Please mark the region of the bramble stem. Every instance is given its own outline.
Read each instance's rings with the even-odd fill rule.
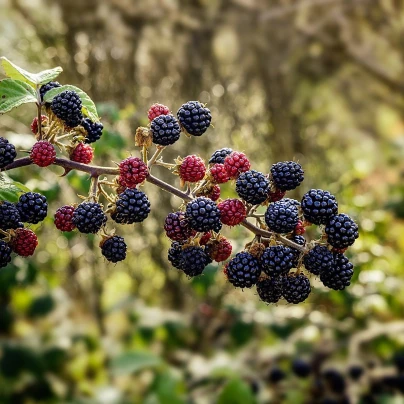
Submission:
[[[148,168],[150,169],[155,163],[158,158],[161,154],[165,148],[165,146],[162,146],[158,145],[155,152],[152,156],[148,163]]]
[[[36,87],[37,103],[36,101],[37,109],[37,115],[38,123],[37,121],[38,126],[39,136],[39,140],[42,140],[42,116],[42,103],[40,93],[40,88],[38,84]]]

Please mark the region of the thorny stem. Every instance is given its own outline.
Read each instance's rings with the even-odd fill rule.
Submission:
[[[96,202],[97,198],[98,183],[99,177],[97,176],[92,176],[91,178],[91,182],[89,196],[94,202],[95,200]]]
[[[39,85],[36,86],[37,103],[36,101],[37,109],[38,128],[39,134],[39,140],[42,140],[42,116],[42,103],[40,94]]]
[[[54,164],[64,168],[67,172],[73,169],[76,170],[88,173],[93,178],[91,179],[97,178],[96,187],[98,186],[98,177],[102,175],[119,175],[119,168],[111,167],[93,166],[84,164],[61,158],[57,158]],[[290,240],[285,237],[260,228],[251,223],[246,219],[240,224],[253,233],[258,236],[269,238],[274,236],[284,244],[300,251],[301,252],[307,252],[306,248]],[[188,202],[194,199],[193,197],[154,176],[149,174],[146,181],[180,198],[185,202]],[[16,160],[12,163],[1,170],[0,171],[8,171],[17,168],[27,166],[33,164],[29,157],[25,157]],[[163,148],[158,148],[149,163],[155,164],[154,163],[159,154],[161,154]]]

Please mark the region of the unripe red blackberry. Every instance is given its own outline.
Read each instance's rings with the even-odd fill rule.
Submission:
[[[277,189],[273,190],[270,190],[268,194],[268,202],[276,202],[285,197],[286,191],[282,191]]]
[[[344,214],[339,214],[332,217],[327,223],[325,228],[325,232],[328,237],[328,243],[336,248],[345,248],[351,246],[359,236],[358,230],[358,226],[348,215]]]
[[[189,227],[184,212],[179,211],[177,212],[168,214],[165,220],[164,227],[165,232],[166,230],[166,234],[171,240],[178,241],[183,241],[196,234],[196,232]]]
[[[206,266],[212,261],[205,252],[203,248],[196,246],[190,246],[183,249],[181,258],[182,260],[181,268],[185,274],[191,277],[197,276],[201,274]]]
[[[206,169],[204,161],[199,157],[195,155],[189,155],[184,158],[179,168],[179,174],[180,178],[184,181],[194,183],[192,182],[197,182],[203,179],[206,173]]]
[[[342,290],[346,287],[350,285],[350,282],[353,275],[353,266],[347,257],[342,254],[337,253],[333,254],[334,258],[334,264],[327,270],[320,272],[320,280],[325,286],[335,290]]]
[[[226,183],[229,179],[229,177],[226,169],[224,165],[225,164],[215,164],[210,168],[209,172],[209,176],[212,182],[218,184]]]
[[[189,221],[189,226],[193,229],[199,232],[206,232],[210,230],[217,232],[219,232],[222,226],[220,219],[220,211],[217,207],[215,202],[210,199],[202,197],[199,197],[187,203],[185,216]]]
[[[31,123],[30,127],[33,134],[36,135],[38,132],[39,128],[38,121],[38,117],[35,117]],[[43,125],[48,120],[47,116],[43,115],[41,115],[41,124]]]
[[[148,111],[147,115],[150,122],[157,117],[161,115],[166,115],[170,114],[170,111],[168,107],[162,104],[156,103],[152,105],[151,106]]]
[[[292,190],[299,186],[304,179],[304,172],[300,164],[296,163],[292,161],[286,161],[284,162],[279,162],[275,164],[271,167],[271,173],[272,179],[277,189],[284,191]]]
[[[266,278],[258,281],[257,286],[257,291],[259,296],[261,300],[267,303],[277,303],[282,297],[282,278]]]
[[[66,90],[54,97],[52,101],[51,108],[52,112],[60,119],[64,122],[67,127],[73,128],[77,126],[81,123],[83,118],[81,110],[82,108],[82,102],[78,94],[74,91]]]
[[[294,234],[299,235],[301,235],[305,233],[306,231],[305,227],[302,221],[300,220],[299,220],[294,230]]]
[[[326,224],[333,216],[337,214],[338,210],[338,204],[336,200],[335,196],[326,191],[319,189],[310,189],[303,197],[301,203],[302,210],[305,218],[308,222],[315,224]]]
[[[209,160],[209,164],[223,164],[226,157],[233,152],[233,150],[229,148],[221,148],[223,149],[216,150],[212,155]]]
[[[126,257],[126,253],[127,247],[125,242],[123,238],[119,236],[112,236],[103,241],[100,246],[101,248],[102,254],[107,260],[111,262],[116,263],[125,259]]]
[[[247,212],[244,204],[241,200],[237,199],[226,199],[218,204],[217,206],[220,211],[220,219],[223,224],[230,226],[234,226],[240,224],[246,217]]]
[[[181,106],[176,114],[181,125],[186,131],[189,134],[195,136],[201,136],[209,127],[211,123],[211,114],[209,109],[203,106],[200,102],[196,101],[189,101]]]
[[[23,257],[27,257],[33,255],[34,252],[38,244],[38,240],[36,234],[32,230],[25,228],[17,228],[13,236],[10,243],[12,248],[15,253]]]
[[[30,158],[32,162],[40,167],[46,167],[54,163],[56,159],[56,151],[53,145],[49,142],[44,140],[39,140],[41,141],[36,142],[32,148],[30,154]]]
[[[73,206],[69,205],[65,205],[57,209],[57,210],[54,217],[54,223],[57,229],[61,231],[64,231],[69,232],[75,229],[75,226],[72,221],[73,215],[75,209]]]
[[[11,260],[11,254],[12,250],[9,245],[9,244],[2,240],[0,240],[0,268],[6,267]]]
[[[267,199],[270,184],[268,178],[264,174],[259,172],[255,170],[250,170],[240,174],[236,182],[236,191],[240,198],[249,203],[255,205],[259,204],[263,202]]]
[[[282,283],[283,296],[287,302],[291,303],[296,304],[300,303],[306,300],[309,295],[311,291],[310,280],[303,274],[290,274],[282,278],[283,285]]]
[[[28,192],[23,194],[19,197],[19,201],[16,205],[20,215],[21,221],[25,223],[30,223],[35,224],[42,221],[46,218],[47,214],[48,207],[47,200],[45,196],[38,193],[32,192]]]
[[[241,173],[249,170],[251,165],[247,157],[244,153],[240,152],[234,151],[226,157],[223,164],[224,164],[228,174],[231,179],[236,179]]]
[[[257,283],[258,280],[261,273],[261,267],[258,260],[249,253],[245,251],[238,253],[229,261],[224,270],[225,276],[226,274],[228,280],[236,287],[245,288],[250,288]]]
[[[7,201],[0,201],[0,229],[3,230],[15,229],[19,227],[20,219],[21,221],[20,214],[17,208],[14,204]]]
[[[260,261],[262,268],[266,274],[272,278],[277,277],[288,272],[294,265],[294,261],[295,255],[292,249],[288,247],[281,245],[277,245],[275,246],[271,246],[266,248],[261,256]]]
[[[119,196],[116,201],[116,205],[114,210],[111,214],[111,218],[117,223],[124,224],[131,224],[137,222],[141,222],[147,218],[150,212],[150,203],[148,198],[146,194],[141,191],[137,189],[132,189],[126,188]]]
[[[269,229],[277,233],[288,233],[294,230],[297,224],[299,219],[299,215],[298,208],[295,202],[297,202],[290,199],[283,199],[281,200],[270,204],[265,214],[265,221]]]
[[[315,245],[304,257],[303,262],[305,266],[308,271],[315,275],[319,275],[323,272],[327,272],[331,270],[334,265],[334,259],[333,254],[329,251],[327,247],[320,245]]]
[[[72,222],[77,228],[81,233],[96,233],[106,224],[107,218],[103,211],[102,207],[99,203],[91,202],[83,202],[78,205],[73,214]]]
[[[6,138],[0,137],[0,169],[1,169],[12,163],[17,155],[16,150],[14,145],[10,143]]]
[[[70,160],[80,163],[85,164],[90,164],[93,158],[94,154],[94,149],[88,144],[84,144],[86,143],[79,142],[69,154]]]
[[[153,119],[151,123],[150,129],[152,134],[154,144],[165,146],[171,145],[175,143],[179,139],[181,131],[180,127],[178,122],[174,116],[170,114],[166,115],[161,115]]]
[[[220,236],[218,240],[209,241],[206,247],[205,251],[209,256],[213,260],[217,262],[222,262],[226,260],[230,257],[232,250],[232,245],[224,236]]]
[[[103,124],[100,122],[94,122],[90,120],[92,119],[86,118],[81,121],[81,125],[84,129],[86,132],[86,137],[84,141],[87,144],[93,143],[100,139],[102,135],[103,128]]]
[[[209,241],[211,239],[212,235],[210,231],[208,231],[203,234],[199,241],[199,245],[201,246],[205,246]]]
[[[124,186],[128,188],[134,188],[145,180],[149,174],[148,167],[140,158],[136,157],[130,157],[120,162],[119,167],[119,172],[120,172],[118,180],[119,184]]]

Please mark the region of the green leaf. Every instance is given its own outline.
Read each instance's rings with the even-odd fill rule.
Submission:
[[[14,181],[4,174],[0,174],[0,200],[5,200],[10,202],[14,202],[18,201],[20,195],[25,192],[29,192],[29,189],[21,183]]]
[[[37,73],[32,73],[28,72],[10,61],[5,57],[1,57],[1,63],[6,75],[12,79],[22,81],[27,83],[34,87],[38,85],[44,84],[56,78],[63,70],[60,66],[56,67],[52,69],[45,70],[41,72]]]
[[[75,91],[79,96],[82,102],[82,111],[84,115],[88,117],[95,122],[100,120],[97,111],[96,107],[94,103],[91,99],[84,91],[77,87],[70,85],[65,85],[60,87],[49,90],[44,97],[44,101],[49,104],[53,99],[56,96],[64,91],[70,90],[71,91]]]
[[[239,379],[231,379],[225,386],[218,397],[217,404],[226,404],[230,403],[235,404],[256,404],[256,401],[252,392],[248,385],[243,381]]]
[[[119,375],[125,374],[129,374],[137,372],[149,368],[159,367],[162,363],[161,359],[151,353],[142,351],[134,351],[125,353],[114,358],[111,363],[112,372]]]
[[[25,103],[36,102],[36,94],[34,89],[26,83],[19,80],[5,79],[0,82],[0,115],[10,111],[15,108]]]

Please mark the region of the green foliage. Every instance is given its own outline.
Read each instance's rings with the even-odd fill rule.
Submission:
[[[243,381],[239,379],[232,379],[227,383],[218,397],[217,404],[255,404],[257,403],[251,390],[249,386]]]
[[[135,373],[144,370],[144,369],[155,368],[161,365],[162,363],[161,359],[157,356],[149,352],[135,351],[130,352],[126,352],[114,358],[111,363],[112,372],[118,375]]]
[[[29,192],[29,189],[24,185],[19,182],[13,180],[7,175],[4,173],[0,175],[0,200],[4,200],[12,202],[16,202],[21,194],[25,192]]]
[[[0,81],[0,115],[10,111],[15,108],[23,104],[28,103],[32,103],[37,101],[35,90],[31,86],[25,82],[20,80],[6,79]]]

